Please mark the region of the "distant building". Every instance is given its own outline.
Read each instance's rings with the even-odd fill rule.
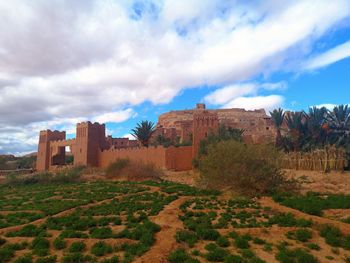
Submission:
[[[106,167],[110,163],[120,158],[127,158],[152,163],[161,168],[177,170],[190,170],[192,167],[192,159],[196,155],[200,141],[211,133],[216,133],[220,125],[224,124],[225,126],[244,130],[244,140],[248,143],[259,143],[273,140],[275,136],[275,131],[270,117],[266,115],[264,110],[247,111],[242,109],[225,109],[207,110],[204,104],[197,104],[196,108],[191,110],[171,111],[167,113],[160,115],[153,138],[160,135],[171,140],[177,140],[180,142],[191,142],[191,146],[173,147],[165,148],[161,146],[147,148],[143,147],[135,140],[130,140],[127,138],[113,138],[109,136],[106,137],[104,124],[94,123],[88,122],[78,123],[76,127],[76,138],[66,140],[66,131],[57,131],[45,130],[40,132],[37,159],[37,170],[40,171],[48,170],[65,165],[65,148],[69,146],[74,157],[74,165],[84,165],[92,167]]]

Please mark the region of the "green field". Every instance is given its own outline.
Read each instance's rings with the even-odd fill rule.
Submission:
[[[166,238],[174,243],[171,250],[162,256],[170,262],[271,262],[315,262],[324,261],[333,258],[333,262],[349,262],[350,248],[350,235],[339,232],[337,228],[315,225],[312,221],[262,206],[255,200],[241,197],[225,198],[216,190],[202,190],[185,185],[168,182],[147,182],[139,183],[102,181],[98,182],[12,186],[0,186],[0,262],[65,262],[131,262],[151,252],[155,246],[163,246],[157,242],[157,232],[161,236],[166,220],[160,225],[153,223],[157,217],[167,206],[180,198],[184,199],[175,210],[175,217],[182,227],[174,230],[174,234]]]

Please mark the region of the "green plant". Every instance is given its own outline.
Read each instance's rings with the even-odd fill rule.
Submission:
[[[133,129],[132,130],[132,134],[143,146],[148,147],[149,141],[155,129],[154,123],[149,121],[141,121],[141,122],[137,124],[137,126]]]
[[[209,261],[216,261],[214,262],[220,261],[224,261],[224,259],[228,254],[228,253],[225,249],[218,247],[216,247],[212,249],[206,254],[205,253],[205,258]]]
[[[8,245],[7,245],[0,247],[0,263],[7,262],[11,260],[14,256],[15,255],[15,251],[13,247]]]
[[[198,240],[198,238],[195,232],[185,230],[181,230],[177,232],[175,237],[177,242],[185,242],[191,247],[193,247]]]
[[[103,263],[119,263],[120,261],[119,262],[119,257],[117,256],[113,256],[113,257],[106,259],[104,259],[100,262]]]
[[[90,231],[90,235],[92,238],[96,238],[101,239],[111,238],[113,235],[112,229],[109,227],[101,227],[99,228],[92,228]]]
[[[232,140],[209,144],[207,153],[199,158],[198,163],[198,168],[205,183],[212,187],[229,187],[244,194],[251,195],[268,193],[285,185],[286,181],[279,166],[280,154],[274,147],[265,145],[248,145]]]
[[[168,257],[168,261],[171,263],[185,263],[183,262],[190,263],[199,263],[199,261],[198,260],[191,257],[185,250],[180,248],[181,249],[177,249],[171,252]]]
[[[31,247],[33,251],[33,254],[40,256],[45,256],[49,254],[49,251],[50,243],[48,239],[41,237],[37,237],[35,238],[34,238],[31,244]]]
[[[293,249],[288,249],[283,246],[279,246],[279,251],[276,255],[276,259],[280,262],[284,263],[293,262],[299,262],[316,263],[318,262],[317,258],[313,256],[313,255],[302,249],[296,248],[298,249],[291,250]]]
[[[248,240],[248,239],[241,236],[239,236],[234,240],[234,244],[237,248],[242,249],[246,249],[250,247]]]
[[[305,246],[312,250],[316,250],[317,251],[321,249],[318,244],[314,243],[307,243]]]
[[[14,262],[15,263],[31,263],[33,262],[32,257],[30,254],[28,254],[17,258]]]
[[[78,242],[73,242],[69,248],[69,252],[72,253],[81,252],[85,250],[86,248],[86,247],[85,243],[81,241],[76,241]]]
[[[57,257],[58,256],[54,255],[52,256],[51,256],[39,258],[34,262],[36,263],[55,263],[57,259]]]
[[[225,237],[221,236],[216,240],[216,243],[221,247],[228,247],[230,245],[230,241]]]
[[[91,253],[98,257],[103,256],[106,254],[111,253],[113,250],[111,246],[106,244],[105,242],[101,241],[94,244],[91,249]]]
[[[256,236],[253,240],[254,245],[255,244],[257,244],[261,245],[266,243],[264,240],[257,237]]]
[[[72,253],[64,255],[62,259],[62,263],[75,263],[80,262],[78,263],[90,262],[94,262],[96,261],[92,256],[88,255],[84,255],[80,253]]]
[[[238,255],[227,255],[226,257],[225,255],[224,262],[225,263],[243,263],[244,261],[242,257]]]
[[[61,250],[65,248],[66,246],[66,241],[62,238],[59,237],[55,239],[53,243],[54,248],[57,250]]]

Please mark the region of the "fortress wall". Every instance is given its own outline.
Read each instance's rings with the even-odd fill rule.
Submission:
[[[166,166],[165,155],[166,157],[166,149],[160,146],[156,147],[142,148],[114,149],[99,151],[98,158],[99,159],[98,164],[99,167],[105,168],[111,163],[119,159],[123,159],[127,158],[131,160],[141,161],[145,163],[152,163],[156,166],[160,168],[165,168]]]
[[[166,168],[169,170],[182,171],[191,170],[192,168],[192,146],[184,146],[180,147],[171,147],[167,148],[166,153]]]
[[[156,147],[142,148],[120,149],[113,149],[101,151],[99,153],[99,167],[106,168],[110,163],[114,162],[119,159],[125,159],[125,158],[136,161],[140,161],[146,163],[151,163],[160,168],[165,168],[171,170],[179,171],[190,170],[192,169],[192,146],[174,147],[165,148],[161,146]]]

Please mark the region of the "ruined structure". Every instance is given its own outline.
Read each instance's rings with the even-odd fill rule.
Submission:
[[[155,136],[161,135],[172,140],[176,140],[181,143],[190,141],[193,135],[195,128],[195,117],[198,113],[206,111],[211,114],[217,115],[219,125],[226,125],[224,126],[244,130],[244,141],[250,143],[260,143],[275,139],[276,132],[271,117],[267,115],[264,109],[249,111],[242,109],[222,109],[206,110],[205,104],[198,103],[195,109],[188,110],[170,111],[159,116]]]
[[[66,140],[66,131],[56,131],[46,130],[40,132],[37,159],[37,170],[40,171],[48,170],[65,165],[65,148],[69,147],[74,158],[74,165],[84,165],[92,167],[107,167],[110,163],[122,158],[127,158],[154,164],[158,167],[175,170],[190,170],[192,167],[192,159],[196,154],[201,140],[210,134],[218,131],[219,125],[223,124],[228,127],[244,129],[244,141],[251,143],[258,143],[273,140],[275,135],[274,127],[270,118],[266,114],[264,110],[247,111],[240,109],[229,109],[207,110],[204,104],[198,104],[194,110],[172,111],[168,113],[162,114],[159,118],[156,129],[153,136],[160,136],[181,142],[190,142],[190,146],[170,147],[166,148],[162,146],[145,148],[140,146],[136,140],[130,140],[127,138],[113,138],[109,136],[106,137],[104,124],[94,123],[88,122],[78,123],[76,127],[76,138]]]

